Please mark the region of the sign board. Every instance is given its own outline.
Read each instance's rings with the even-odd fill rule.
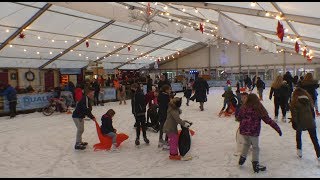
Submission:
[[[178,92],[183,91],[183,88],[182,83],[171,83],[172,91]]]
[[[116,89],[112,88],[103,88],[102,91],[102,93],[100,93],[100,100],[114,100],[118,99],[116,97]]]
[[[60,68],[60,73],[63,74],[81,74],[81,69],[79,68]]]
[[[17,105],[16,110],[19,111],[27,110],[36,109],[42,108],[48,105],[49,105],[49,100],[54,97],[54,93],[52,92],[48,92],[50,93],[46,93],[28,94],[18,94],[17,97]],[[7,97],[3,97],[4,100],[2,112],[9,112],[9,103],[6,98]]]

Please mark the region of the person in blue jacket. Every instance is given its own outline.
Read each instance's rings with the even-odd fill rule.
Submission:
[[[77,128],[76,139],[75,149],[78,149],[83,150],[86,148],[87,142],[83,142],[82,139],[82,135],[84,131],[84,120],[85,116],[87,116],[91,119],[95,121],[96,119],[94,115],[92,113],[92,107],[90,101],[91,100],[93,100],[94,93],[94,89],[90,88],[87,92],[87,95],[84,95],[81,100],[77,103],[76,107],[72,115],[73,120]]]
[[[8,83],[5,87],[5,89],[1,94],[0,92],[0,96],[6,96],[7,99],[9,103],[10,117],[11,118],[15,117],[16,115],[17,96],[16,94],[17,94],[16,90],[9,84]]]

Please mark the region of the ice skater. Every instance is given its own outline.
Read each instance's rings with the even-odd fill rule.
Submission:
[[[301,88],[296,88],[293,93],[292,100],[290,106],[290,107],[292,118],[291,120],[293,128],[296,130],[296,141],[297,153],[298,157],[302,158],[302,144],[301,139],[302,131],[308,131],[309,134],[315,150],[318,163],[319,167],[320,165],[320,149],[317,137],[316,126],[315,117],[314,106],[312,98],[309,93]]]
[[[256,94],[253,93],[248,95],[248,97],[246,101],[241,108],[238,114],[237,113],[237,118],[240,122],[240,133],[243,137],[243,145],[239,161],[239,165],[243,165],[246,160],[249,149],[252,144],[252,164],[254,172],[265,171],[266,167],[259,164],[259,138],[261,126],[261,119],[267,124],[268,124],[279,133],[280,137],[282,134],[281,129],[269,116],[267,111],[260,101]]]
[[[177,127],[178,125],[179,124],[187,128],[191,127],[190,126],[190,122],[184,121],[179,117],[182,112],[180,108],[182,103],[182,98],[180,98],[176,97],[171,100],[169,104],[167,118],[164,124],[163,128],[163,132],[167,134],[168,135],[170,151],[170,155],[169,158],[172,159],[183,160],[187,160],[190,158],[183,156],[181,157],[178,152],[178,141],[179,139]]]
[[[115,114],[115,111],[112,109],[110,109],[102,116],[101,121],[102,121],[101,130],[103,135],[108,136],[112,138],[112,142],[111,151],[116,151],[120,150],[116,147],[117,143],[116,141],[117,137],[117,133],[116,135],[117,130],[113,127],[113,118]]]
[[[163,85],[158,97],[159,111],[158,110],[159,116],[160,127],[159,134],[159,140],[158,147],[168,149],[168,138],[169,137],[165,136],[165,140],[163,140],[163,126],[166,120],[167,116],[168,105],[170,101],[171,88],[167,84]]]

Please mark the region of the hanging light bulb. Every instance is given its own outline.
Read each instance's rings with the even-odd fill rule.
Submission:
[[[98,45],[99,45],[99,42],[95,43]]]
[[[85,58],[88,59],[88,57]]]
[[[169,8],[166,6],[165,5],[164,10],[167,10]]]
[[[256,2],[251,2],[251,7],[255,7],[256,6]]]
[[[178,23],[179,22],[182,20],[178,19]]]
[[[72,52],[73,52],[73,49],[69,50]]]
[[[195,13],[198,13],[198,11],[199,10],[195,9]]]
[[[52,40],[50,41],[54,42],[56,41]]]
[[[211,20],[206,20],[206,22],[209,22]]]
[[[81,54],[78,55],[81,56]]]
[[[287,33],[289,30],[286,28],[284,31]]]
[[[157,2],[155,2],[155,5],[157,5]]]
[[[39,36],[36,38],[41,39],[41,37]]]
[[[9,45],[10,48],[14,47],[12,46],[14,45]]]
[[[37,52],[37,54],[40,54],[40,52]]]
[[[24,49],[24,53],[25,52],[28,50]]]
[[[49,54],[52,54],[52,52],[49,52]]]

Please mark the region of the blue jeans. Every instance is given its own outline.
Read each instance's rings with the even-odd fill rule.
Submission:
[[[108,136],[112,137],[112,143],[115,144],[116,144],[116,140],[117,134],[113,132],[111,132],[107,134]]]

